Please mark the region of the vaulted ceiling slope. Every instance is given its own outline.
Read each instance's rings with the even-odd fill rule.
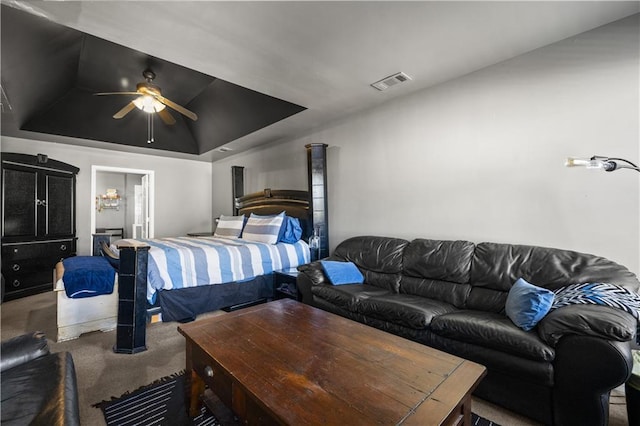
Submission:
[[[65,1],[61,2],[2,0],[2,27],[2,83],[13,106],[12,114],[3,113],[2,134],[66,143],[100,146],[89,133],[102,126],[122,126],[109,131],[113,137],[99,136],[106,146],[125,151],[127,143],[136,144],[139,150],[161,156],[182,151],[191,158],[213,161],[231,154],[214,149],[222,144],[237,152],[310,133],[348,115],[473,72],[527,52],[640,12],[640,2],[594,1],[476,1],[464,2],[330,1],[326,2],[200,1]],[[154,67],[163,95],[195,111],[201,117],[194,123],[179,117],[180,125],[173,128],[156,123],[156,144],[147,149],[145,117],[133,110],[123,121],[110,119],[125,103],[117,97],[91,97],[93,91],[122,90],[124,81],[129,89],[142,79],[141,71],[148,65]],[[371,87],[370,83],[400,71],[408,73],[413,79],[381,93]],[[4,16],[26,12],[38,18],[42,26],[28,31]],[[26,48],[39,37],[47,41],[44,46]],[[84,58],[97,50],[99,59]],[[19,130],[28,123],[34,131]],[[19,63],[16,69],[5,68],[12,63]],[[268,100],[275,100],[279,107],[272,107]],[[76,137],[58,136],[72,132]]]
[[[2,87],[11,103],[12,120],[20,130],[101,141],[124,145],[191,154],[202,154],[301,111],[305,108],[225,81],[61,25],[35,15],[2,5]],[[135,92],[137,83],[145,80],[141,72],[150,68],[156,75],[153,83],[161,88],[163,96],[197,114],[200,119],[193,121],[172,110],[168,109],[177,122],[172,125],[165,124],[154,114],[153,126],[154,142],[148,145],[147,113],[136,108],[120,120],[111,117],[138,96],[121,95],[95,96],[97,92]]]

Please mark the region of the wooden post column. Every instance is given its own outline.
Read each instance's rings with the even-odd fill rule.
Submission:
[[[306,144],[308,165],[308,177],[309,193],[311,198],[310,203],[312,222],[312,229],[318,229],[320,238],[320,243],[319,258],[323,258],[329,256],[329,239],[328,216],[327,186],[326,151],[327,145],[325,144],[316,143],[307,145]]]
[[[118,277],[118,310],[116,344],[113,349],[116,353],[134,354],[146,350],[146,307],[147,267],[149,246],[143,243],[133,241],[118,245],[120,262]]]

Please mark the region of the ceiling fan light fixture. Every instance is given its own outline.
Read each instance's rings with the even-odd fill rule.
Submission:
[[[148,95],[144,95],[137,98],[132,101],[137,108],[147,113],[153,113],[162,111],[166,106],[153,97]]]

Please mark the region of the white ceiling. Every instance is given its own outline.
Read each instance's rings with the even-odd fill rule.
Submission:
[[[228,144],[236,152],[304,133],[356,111],[368,108],[393,98],[430,87],[560,40],[639,12],[640,2],[585,1],[517,2],[442,2],[428,1],[406,2],[358,1],[304,2],[118,1],[3,1],[3,3],[40,14],[58,23],[263,93],[307,107],[308,110]],[[414,80],[381,93],[369,86],[372,82],[399,71],[409,74]],[[195,159],[214,160],[231,154],[212,151]]]

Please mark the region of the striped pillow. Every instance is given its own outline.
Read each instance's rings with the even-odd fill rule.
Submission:
[[[214,237],[219,237],[226,238],[235,239],[239,238],[242,232],[245,219],[245,215],[237,216],[229,216],[221,215],[218,221],[216,229],[214,233]]]
[[[251,214],[245,226],[242,237],[244,240],[259,242],[270,244],[276,244],[278,240],[279,234],[285,218],[285,213],[283,212],[274,216],[261,216],[251,213]]]

